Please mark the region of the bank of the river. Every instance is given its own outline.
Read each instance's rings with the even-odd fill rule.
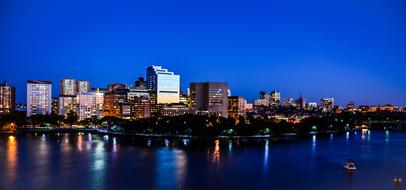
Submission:
[[[296,133],[287,133],[280,135],[265,135],[243,136],[200,136],[184,135],[162,134],[152,134],[136,133],[120,132],[116,132],[108,131],[104,129],[86,128],[26,128],[24,129],[19,129],[14,132],[6,131],[0,132],[0,134],[12,135],[29,134],[47,134],[70,133],[88,133],[100,135],[105,135],[126,137],[143,138],[155,138],[178,139],[205,139],[209,140],[218,139],[225,139],[223,140],[232,139],[244,139],[249,140],[262,139],[266,139],[270,140],[274,142],[287,142],[301,139],[305,139],[310,138],[314,135],[321,137],[327,137],[331,134],[342,134],[346,131],[331,131],[324,133],[311,133],[304,135],[300,135]]]

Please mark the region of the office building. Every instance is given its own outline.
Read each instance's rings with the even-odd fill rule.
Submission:
[[[125,84],[110,84],[111,85],[108,85],[109,92],[104,93],[103,112],[103,116],[119,117],[122,118],[126,117],[131,117],[131,108],[130,108],[127,100],[128,100],[127,96],[130,91],[130,88]]]
[[[279,106],[281,101],[281,95],[280,91],[275,90],[271,92],[269,96],[270,98],[270,105],[277,106]]]
[[[27,117],[29,117],[35,115],[42,115],[51,114],[52,110],[52,82],[50,81],[33,80],[29,80],[27,83]]]
[[[6,82],[0,84],[0,115],[5,114],[11,113],[11,112],[15,111],[16,106],[15,99],[15,87],[11,86]]]
[[[232,117],[237,118],[240,116],[245,116],[246,114],[246,106],[247,102],[244,97],[240,96],[229,96],[228,99],[228,117]]]
[[[77,95],[77,91],[78,87],[77,86],[77,81],[74,79],[69,78],[65,78],[60,81],[60,95],[63,96],[75,96]]]
[[[190,89],[189,87],[190,94],[190,98],[193,106],[195,107],[198,114],[203,114],[214,115],[224,117],[228,117],[228,84],[221,82],[195,82],[190,84]]]
[[[196,114],[196,110],[194,107],[190,107],[184,104],[180,104],[180,103],[178,104],[167,104],[162,106],[160,111],[160,115],[164,117],[170,117],[186,115],[194,115]]]
[[[78,94],[76,98],[77,103],[76,104],[76,112],[79,118],[79,120],[82,120],[91,118],[95,118],[99,119],[102,118],[102,113],[104,98],[104,94],[102,93],[87,93],[85,94]]]
[[[334,98],[325,98],[321,99],[321,103],[320,101],[321,107],[323,112],[332,111],[332,110],[334,107]]]
[[[63,118],[67,118],[69,113],[76,112],[76,96],[72,96],[62,95],[58,97],[58,115],[63,116],[65,117]]]
[[[149,98],[147,97],[141,96],[139,97],[135,97],[131,98],[129,102],[131,105],[131,114],[133,119],[139,119],[150,118],[151,116],[151,102]]]
[[[154,104],[162,104],[179,103],[180,85],[180,76],[168,71],[168,69],[165,69],[160,66],[151,66],[146,68],[147,82],[147,89],[151,91],[151,99]]]
[[[79,80],[78,82],[77,80],[77,94],[86,94],[90,92],[91,92],[91,86],[90,81]]]

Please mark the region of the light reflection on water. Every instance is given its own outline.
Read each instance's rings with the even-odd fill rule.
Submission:
[[[269,141],[267,138],[265,141],[264,151],[264,155],[263,168],[265,172],[268,168],[269,162]]]
[[[220,164],[220,156],[221,158],[220,151],[220,140],[215,140],[215,145],[212,158],[213,162],[213,166],[214,165],[218,167]]]
[[[182,189],[182,180],[183,182],[187,172],[187,158],[185,153],[183,150],[175,149],[171,150],[166,148],[162,148],[157,151],[156,170],[155,168],[156,173],[157,183],[157,189]]]
[[[91,189],[124,189],[125,186],[143,189],[206,189],[217,185],[222,189],[245,189],[247,183],[253,189],[258,188],[262,189],[273,186],[277,189],[299,189],[311,183],[319,184],[311,189],[390,189],[394,185],[390,182],[394,175],[401,175],[406,176],[406,168],[404,160],[406,156],[406,134],[387,132],[373,132],[367,131],[364,135],[346,134],[323,137],[314,135],[309,139],[286,144],[277,144],[265,139],[257,142],[250,142],[243,140],[216,140],[197,144],[194,140],[174,139],[143,139],[127,141],[121,138],[112,136],[101,136],[85,134],[73,134],[22,136],[1,138],[0,159],[1,163],[0,172],[0,185],[7,184],[5,189],[26,189],[21,187],[25,184],[33,189],[64,189],[65,186],[84,187]],[[346,174],[342,169],[342,164],[347,159],[355,159],[361,170],[351,175]],[[287,178],[301,179],[291,183],[285,182]],[[375,186],[369,184],[370,179],[374,179]]]
[[[104,185],[106,178],[107,167],[106,163],[108,159],[106,155],[106,151],[104,142],[100,141],[99,141],[96,146],[94,150],[92,162],[93,163],[91,172],[92,170],[93,175],[92,184],[95,186],[91,188],[98,189],[102,189]]]
[[[8,182],[12,183],[15,182],[17,175],[17,166],[18,162],[17,157],[17,143],[14,136],[9,136],[8,138],[6,147],[7,151],[7,163],[6,167],[7,171],[7,175],[6,177]]]

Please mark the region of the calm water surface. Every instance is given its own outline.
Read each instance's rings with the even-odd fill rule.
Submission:
[[[396,187],[392,182],[394,175],[406,176],[406,133],[384,132],[372,132],[364,135],[353,133],[320,138],[315,136],[310,139],[283,144],[273,144],[266,140],[251,142],[240,140],[219,140],[207,142],[201,142],[186,140],[156,140],[123,138],[85,134],[34,135],[6,136],[0,136],[0,189],[76,189],[238,189],[377,189],[405,189],[405,184]],[[350,158],[356,160],[359,170],[354,173],[346,173],[342,168],[343,161]]]

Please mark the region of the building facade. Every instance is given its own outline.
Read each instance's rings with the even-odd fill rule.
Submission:
[[[77,95],[76,102],[77,100],[76,108],[76,112],[79,118],[79,120],[83,120],[93,118],[101,119],[102,117],[102,113],[103,107],[104,97],[103,93],[87,93],[85,94],[81,94]]]
[[[119,84],[113,84],[109,85],[109,92],[104,93],[103,112],[103,116],[120,117],[120,118],[127,117],[131,117],[130,111],[128,114],[128,100],[127,96],[129,91],[130,93],[130,89],[127,85]]]
[[[333,109],[335,105],[334,102],[334,98],[325,98],[321,99],[321,100],[320,104],[323,112],[332,111],[332,109]]]
[[[91,92],[91,86],[90,81],[79,80],[78,82],[77,80],[77,94],[86,94],[90,92]]]
[[[190,107],[184,104],[167,104],[162,106],[160,111],[160,115],[164,117],[170,117],[186,115],[194,115],[196,114],[196,110],[194,107]]]
[[[228,99],[228,117],[232,117],[237,118],[240,116],[245,116],[246,114],[246,106],[247,102],[244,97],[240,96],[229,96]]]
[[[151,99],[154,103],[159,104],[164,104],[179,103],[180,85],[180,76],[168,71],[168,69],[165,69],[160,66],[150,66],[146,68],[147,82],[147,89],[151,91]]]
[[[71,96],[63,95],[62,97],[62,95],[58,97],[58,115],[63,116],[66,118],[67,118],[69,113],[74,112],[76,112],[76,103],[77,101],[76,96]]]
[[[75,96],[77,95],[77,91],[78,87],[77,86],[77,81],[74,79],[69,78],[65,78],[60,81],[60,95],[63,96]]]
[[[191,100],[191,104],[195,107],[198,114],[203,114],[214,115],[224,117],[228,117],[228,84],[223,82],[195,82],[190,84],[189,92],[189,96]]]
[[[15,87],[11,86],[6,82],[5,82],[1,84],[0,85],[0,115],[3,114],[7,114],[15,111],[16,106],[15,99]]]
[[[42,115],[51,114],[52,110],[52,82],[50,81],[33,80],[29,80],[27,83],[27,117],[29,117],[35,115]]]

